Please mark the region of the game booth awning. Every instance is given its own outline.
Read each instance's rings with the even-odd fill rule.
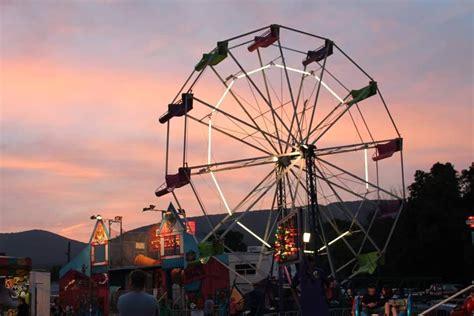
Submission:
[[[0,276],[24,276],[28,275],[32,267],[32,263],[31,258],[27,257],[20,257],[0,256]]]

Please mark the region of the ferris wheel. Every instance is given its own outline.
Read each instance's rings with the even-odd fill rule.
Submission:
[[[327,38],[280,25],[272,25],[218,42],[216,47],[202,56],[159,120],[166,128],[165,182],[155,191],[158,197],[169,196],[183,209],[199,210],[208,218],[209,232],[200,242],[204,242],[218,233],[220,238],[237,227],[253,238],[282,265],[295,262],[309,253],[339,281],[347,280],[360,273],[372,272],[383,258],[402,209],[405,194],[403,172],[402,139],[377,82],[335,43]],[[263,211],[265,223],[248,221],[250,212]],[[227,213],[222,220],[213,223],[209,214]]]

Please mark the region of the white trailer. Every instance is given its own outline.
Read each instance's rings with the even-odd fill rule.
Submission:
[[[50,273],[48,272],[30,271],[30,282],[31,304],[31,311],[30,315],[33,316],[50,315],[50,293],[51,289],[50,280]]]

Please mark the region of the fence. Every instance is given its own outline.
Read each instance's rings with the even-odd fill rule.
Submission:
[[[351,309],[347,308],[336,308],[330,310],[329,316],[351,316]],[[172,316],[190,316],[193,310],[189,309],[183,309],[179,310],[172,310],[168,311],[165,315]],[[300,315],[298,311],[286,311],[284,312],[272,312],[262,314],[265,316],[298,316]],[[224,314],[220,314],[218,310],[214,310],[212,316],[219,316]],[[244,316],[249,314],[244,312],[238,315]],[[202,315],[206,315],[203,312]]]
[[[474,290],[474,284],[471,285],[461,290],[449,297],[432,306],[419,314],[421,316],[445,316],[450,314],[451,310],[456,307],[459,303],[462,303],[462,300],[457,299],[464,294]]]

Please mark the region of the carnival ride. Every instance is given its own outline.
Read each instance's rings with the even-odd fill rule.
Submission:
[[[155,191],[158,198],[169,194],[181,210],[198,209],[208,218],[209,233],[197,242],[204,243],[213,237],[222,239],[228,232],[238,227],[257,240],[267,252],[271,252],[281,267],[298,262],[307,254],[314,255],[317,264],[342,283],[359,273],[372,272],[383,259],[403,206],[404,198],[402,139],[377,82],[336,44],[330,39],[281,25],[271,25],[218,42],[216,47],[202,56],[159,120],[166,128],[165,182]],[[245,220],[249,213],[258,210],[267,210],[268,218],[263,235],[255,232]],[[221,222],[213,223],[207,216],[223,212],[227,214]]]

